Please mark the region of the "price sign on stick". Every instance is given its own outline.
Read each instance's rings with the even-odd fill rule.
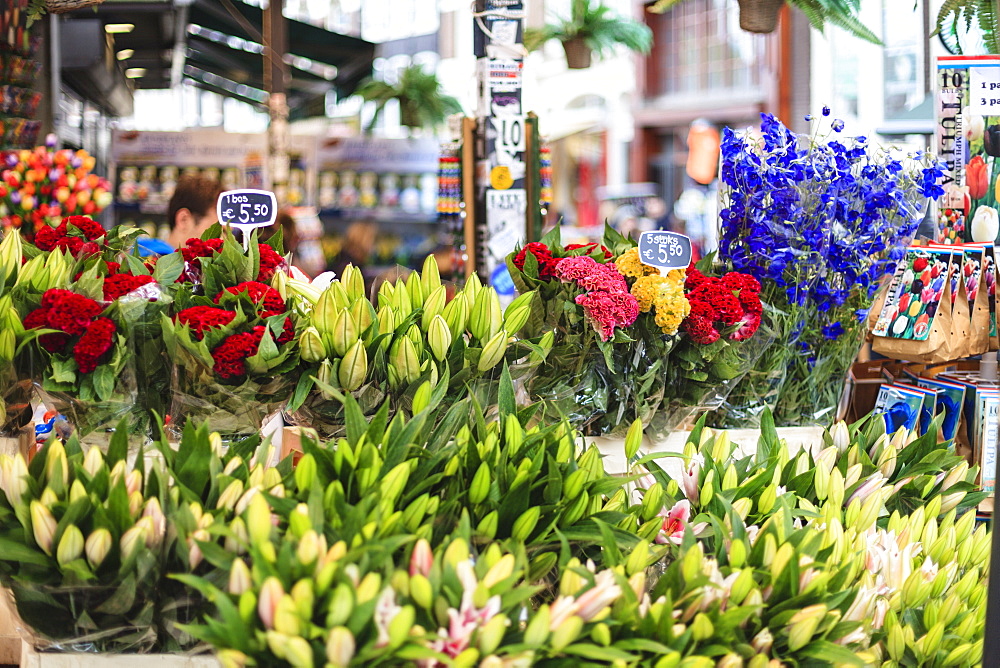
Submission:
[[[685,268],[690,264],[692,256],[692,246],[689,238],[677,233],[666,231],[648,231],[640,233],[638,250],[641,262],[645,264],[663,269],[672,269]]]
[[[249,189],[242,189],[223,192],[219,198],[217,206],[218,219],[221,224],[243,229],[246,234],[251,228],[272,226],[277,214],[276,200],[273,193],[268,191]]]

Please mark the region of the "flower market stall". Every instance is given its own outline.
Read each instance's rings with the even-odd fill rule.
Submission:
[[[807,144],[767,118],[761,140],[727,133],[730,236],[719,255],[690,266],[656,266],[639,245],[609,228],[600,244],[564,245],[557,231],[517,249],[506,259],[520,295],[504,309],[495,290],[472,277],[460,287],[442,281],[435,261],[369,294],[357,268],[308,281],[291,275],[280,231],[263,243],[219,225],[159,259],[139,257],[132,228],[106,229],[82,215],[39,222],[28,236],[9,229],[0,244],[0,358],[6,434],[23,431],[25,403],[49,408],[36,443],[0,454],[0,575],[26,646],[21,665],[154,660],[171,665],[274,666],[770,666],[978,665],[982,659],[991,535],[974,511],[990,494],[990,471],[965,450],[955,416],[969,398],[954,370],[880,401],[878,411],[838,422],[819,400],[855,358],[866,325],[854,312],[869,306],[883,274],[920,281],[910,227],[934,187],[936,168],[928,156],[892,157],[858,139]],[[957,294],[949,322],[963,322],[988,295],[986,261],[964,282],[964,251],[946,256],[962,270],[942,273],[941,312]],[[297,451],[282,457],[260,431],[264,420],[280,413],[297,436]],[[887,283],[873,308],[893,323],[909,312]],[[814,430],[779,433],[774,424],[806,405]],[[981,410],[1000,407],[1000,393],[984,393]],[[787,369],[786,389],[772,384],[775,365]],[[748,431],[709,428],[709,420]]]

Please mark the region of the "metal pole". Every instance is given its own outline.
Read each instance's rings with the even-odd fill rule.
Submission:
[[[990,563],[990,572],[988,584],[988,593],[982,666],[986,668],[993,668],[1000,667],[1000,532],[995,522],[998,510],[994,495],[994,506],[991,519],[992,539],[992,549]],[[1000,457],[996,457],[996,473],[1000,476]]]
[[[263,17],[264,71],[265,87],[269,94],[268,103],[269,118],[268,133],[268,173],[269,187],[275,194],[280,206],[285,200],[289,170],[288,143],[289,145],[288,109],[286,91],[289,69],[283,59],[287,49],[287,24],[283,15],[283,0],[271,0]]]
[[[61,54],[60,31],[60,20],[56,14],[49,14],[49,44],[50,105],[52,125],[52,131],[57,137],[55,149],[59,149],[62,145],[62,126],[61,89]]]

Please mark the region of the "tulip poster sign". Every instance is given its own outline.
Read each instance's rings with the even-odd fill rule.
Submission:
[[[966,241],[987,242],[1000,241],[1000,226],[998,180],[1000,176],[1000,55],[982,56],[947,56],[938,58],[936,89],[936,153],[948,165],[941,182],[946,194],[938,201],[938,241],[951,244]]]

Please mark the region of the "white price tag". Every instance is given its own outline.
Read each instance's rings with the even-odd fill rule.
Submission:
[[[993,66],[985,67],[970,67],[970,86],[969,91],[971,112],[980,115],[1000,115],[1000,66]]]

